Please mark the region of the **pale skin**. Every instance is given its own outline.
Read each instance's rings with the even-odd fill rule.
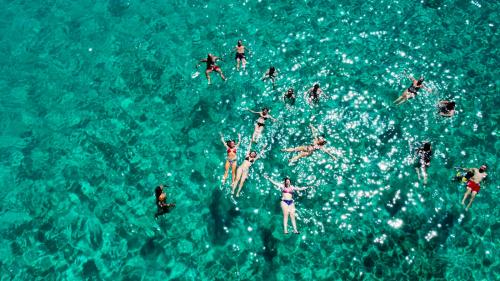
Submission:
[[[238,143],[234,143],[234,141],[230,142],[229,144],[226,142],[222,133],[220,133],[222,143],[223,143],[226,149],[230,151],[227,154],[227,159],[225,165],[225,172],[223,177],[222,184],[225,184],[225,182],[228,176],[229,169],[231,166],[232,172],[232,181],[234,182],[236,174],[237,162],[237,156],[235,152],[232,151],[238,149],[238,148],[240,144],[241,136],[242,135],[238,134]]]
[[[278,119],[276,119],[269,114],[269,110],[265,109],[261,111],[254,111],[247,108],[245,110],[255,114],[259,114],[259,117],[255,125],[254,131],[252,137],[252,142],[258,143],[257,142],[261,135],[264,128],[265,127],[258,124],[265,124],[265,120],[268,118],[275,122]]]
[[[287,152],[299,152],[299,154],[292,157],[288,162],[293,163],[304,157],[308,157],[308,156],[312,155],[313,151],[320,150],[330,156],[333,160],[337,160],[337,158],[325,147],[326,141],[322,138],[318,137],[318,132],[316,128],[315,128],[311,125],[309,125],[313,135],[313,144],[306,146],[301,146],[293,148],[288,148],[282,149],[282,151]]]
[[[240,166],[237,170],[236,179],[233,181],[231,194],[234,194],[239,181],[239,187],[236,194],[236,197],[238,197],[245,182],[248,177],[249,169],[252,164],[263,155],[264,151],[264,150],[267,145],[264,145],[261,152],[258,154],[255,152],[250,152],[251,148],[251,142],[248,149],[248,150],[246,154],[247,156]]]
[[[310,187],[296,187],[291,185],[290,179],[286,178],[284,183],[278,182],[270,178],[266,175],[263,176],[268,180],[274,185],[276,189],[282,192],[282,198],[280,204],[282,209],[283,215],[283,220],[284,234],[288,234],[288,218],[290,218],[292,223],[293,232],[297,234],[299,233],[296,226],[296,215],[295,210],[296,212],[294,201],[289,205],[283,200],[289,200],[293,201],[293,195],[287,192],[283,192],[287,188],[291,188],[292,192],[295,191],[302,191]]]
[[[393,102],[397,105],[399,105],[414,97],[416,95],[412,93],[407,88],[400,97],[399,97]],[[418,80],[416,80],[413,76],[409,75],[406,76],[411,80],[412,80],[412,86],[418,89],[422,88],[430,93],[433,91],[429,88],[427,88],[422,82],[419,86],[418,84]]]
[[[420,167],[416,168],[415,168],[419,181],[421,178],[421,174],[423,178],[423,184],[426,185],[428,181],[428,175],[426,170],[430,164],[431,163],[421,163]],[[419,155],[416,156],[419,157]],[[419,161],[421,161],[420,159]]]
[[[244,58],[245,50],[245,46],[243,45],[241,40],[239,40],[237,45],[233,48],[236,52],[237,53],[236,60],[237,64],[236,67],[238,71],[240,68],[240,62],[241,64],[243,69],[245,69],[246,65],[247,62],[245,56]],[[243,54],[242,58],[239,58],[241,57],[237,54]],[[251,51],[247,49],[249,52]]]
[[[472,171],[474,172],[474,176],[469,180],[472,181],[479,185],[484,179],[487,175],[485,172],[486,168],[484,165],[484,171],[480,173],[479,169],[475,168],[465,168],[462,170],[468,171]],[[468,211],[471,205],[477,194],[477,192],[472,190],[469,186],[467,186],[467,190],[464,195],[464,196],[461,202],[463,206],[464,204],[465,206],[465,202],[469,195],[471,195],[470,201],[469,202],[466,207],[466,211]]]
[[[224,80],[226,80],[225,76],[223,75],[222,70],[214,63],[218,60],[223,60],[219,57],[213,56],[212,54],[208,54],[208,57],[199,61],[200,62],[197,66],[197,69],[203,61],[204,62],[208,65],[205,72],[207,80],[209,85],[211,84],[211,80],[210,73],[213,71],[218,72],[221,77]]]

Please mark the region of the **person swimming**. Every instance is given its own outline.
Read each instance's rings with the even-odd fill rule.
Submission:
[[[251,141],[250,144],[244,160],[240,166],[237,171],[236,180],[233,181],[231,194],[233,194],[239,181],[239,187],[235,197],[239,197],[239,195],[244,184],[248,176],[250,167],[254,164],[253,163],[263,155],[265,147],[267,146],[267,144],[262,147],[262,150],[258,155],[256,151],[251,151],[251,147],[252,143]]]
[[[294,93],[294,89],[292,88],[291,88],[284,94],[283,98],[284,102],[290,105],[294,105],[296,98]]]
[[[429,142],[425,142],[422,147],[416,149],[416,155],[414,165],[414,167],[417,173],[418,179],[420,180],[422,174],[424,182],[424,185],[426,185],[428,180],[427,169],[430,165],[431,159],[431,157],[433,153],[431,148],[431,144]]]
[[[319,103],[320,96],[324,94],[322,90],[320,88],[319,84],[315,84],[311,89],[309,89],[307,93],[305,98],[306,100],[310,105],[317,104]]]
[[[155,218],[166,213],[168,213],[176,206],[175,203],[166,203],[166,195],[163,191],[164,185],[160,185],[155,188],[155,194],[157,210],[157,213],[155,213]]]
[[[261,112],[254,111],[247,108],[244,110],[257,114],[259,114],[259,117],[255,125],[254,132],[252,136],[252,142],[257,142],[260,137],[263,130],[265,126],[265,120],[270,119],[274,122],[278,120],[274,118],[269,114],[270,110],[266,107],[264,107]]]
[[[246,46],[242,45],[242,40],[238,40],[237,45],[235,48],[236,54],[235,59],[237,63],[238,64],[236,66],[238,71],[240,67],[240,61],[243,69],[245,69],[247,61],[246,62],[245,51],[245,47]]]
[[[424,77],[421,77],[417,80],[413,77],[411,75],[407,76],[411,81],[412,79],[412,85],[405,90],[401,96],[394,101],[395,105],[399,105],[405,102],[410,99],[414,98],[417,94],[418,91],[422,88],[428,92],[432,92],[432,90],[426,87],[425,86],[423,82],[424,82]]]
[[[275,81],[276,78],[277,72],[274,66],[270,66],[270,67],[266,72],[262,78],[262,81],[265,81],[266,79],[270,79],[274,85]]]
[[[266,175],[263,176],[274,185],[276,189],[282,192],[282,196],[280,204],[282,209],[283,215],[283,222],[284,234],[288,234],[288,218],[290,217],[292,224],[294,234],[299,234],[296,224],[295,203],[294,204],[293,193],[296,191],[301,191],[305,190],[310,187],[296,187],[292,185],[290,178],[286,177],[284,178],[283,183],[278,182],[270,178]]]
[[[222,60],[221,58],[214,56],[213,55],[209,53],[206,59],[204,59],[200,60],[200,62],[196,67],[198,68],[201,62],[205,62],[206,64],[206,72],[205,70],[206,77],[208,81],[208,84],[211,84],[211,80],[210,73],[213,71],[218,72],[221,77],[224,80],[226,80],[225,76],[224,76],[220,67],[216,65],[216,61],[218,60]]]
[[[473,176],[468,180],[466,185],[467,189],[461,202],[463,206],[464,204],[465,206],[465,202],[469,195],[471,195],[470,201],[466,207],[466,211],[468,211],[471,205],[477,194],[480,190],[480,183],[486,178],[487,174],[486,175],[487,165],[483,164],[479,169],[475,168],[464,168],[464,170],[469,171],[473,173]]]
[[[234,140],[225,141],[222,133],[220,133],[222,143],[223,143],[227,151],[227,156],[225,166],[225,170],[222,182],[223,186],[228,176],[229,169],[231,166],[232,170],[232,181],[234,182],[236,174],[237,162],[237,155],[236,153],[240,143],[241,137],[240,133],[239,135],[238,133],[238,144],[237,142],[236,144]]]
[[[299,154],[293,157],[288,162],[293,163],[300,159],[300,158],[307,157],[313,154],[313,151],[320,150],[329,155],[332,159],[337,160],[337,159],[325,146],[327,142],[322,136],[318,137],[317,133],[317,129],[310,125],[309,126],[313,135],[313,143],[309,145],[305,146],[301,146],[293,148],[285,148],[280,151],[287,152],[300,152]]]
[[[439,110],[439,114],[444,117],[452,117],[455,113],[455,107],[456,105],[454,101],[440,101],[438,106]]]

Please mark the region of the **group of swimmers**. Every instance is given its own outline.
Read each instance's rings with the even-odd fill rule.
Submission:
[[[254,131],[243,161],[238,168],[237,163],[237,151],[242,137],[238,133],[238,143],[234,140],[225,140],[224,135],[220,134],[222,142],[226,149],[227,155],[222,183],[224,185],[228,177],[230,167],[232,172],[231,194],[238,197],[248,176],[250,168],[255,161],[262,157],[265,151],[266,145],[258,152],[251,149],[253,143],[257,143],[263,131],[267,119],[277,121],[270,114],[270,109],[266,107],[259,111],[255,111],[247,108],[246,110],[259,116],[255,124]],[[282,193],[281,204],[283,215],[284,234],[288,234],[288,218],[291,218],[294,233],[298,233],[295,218],[295,206],[292,192],[304,190],[310,187],[297,187],[292,185],[290,178],[285,177],[282,183],[263,175]],[[333,160],[337,159],[327,147],[325,137],[318,135],[318,130],[309,124],[312,133],[313,139],[311,144],[302,146],[282,149],[283,152],[299,152],[288,161],[293,163],[304,157],[312,155],[314,151],[319,150],[329,155]],[[466,209],[468,210],[480,188],[480,183],[486,176],[487,165],[483,165],[479,168],[463,168],[469,176],[465,177],[467,189],[462,200],[464,205],[467,198],[472,195]],[[431,144],[427,142],[416,150],[416,160],[414,165],[419,179],[423,177],[424,184],[427,184],[427,169],[430,165],[432,153]],[[399,105],[415,97],[421,88],[431,93],[433,91],[424,85],[424,77],[416,79],[410,75],[406,76],[413,82],[394,103]],[[209,84],[211,84],[210,72],[217,72],[224,81],[226,79],[220,67],[215,62],[222,59],[209,53],[206,58],[199,61],[206,63],[205,74]],[[320,88],[319,84],[316,84],[303,95],[305,100],[309,105],[317,104],[324,93]],[[158,210],[157,216],[167,212],[176,205],[165,203],[165,195],[162,191],[164,187],[160,185],[157,189],[156,194]],[[247,62],[245,54],[245,47],[240,39],[234,49],[236,53],[235,57],[237,70],[241,67],[245,69]],[[444,117],[452,117],[455,112],[455,102],[445,100],[438,103],[439,114]],[[262,81],[269,79],[274,85],[278,73],[275,67],[271,66],[262,77]],[[293,105],[296,99],[294,89],[290,88],[283,96],[284,102]]]

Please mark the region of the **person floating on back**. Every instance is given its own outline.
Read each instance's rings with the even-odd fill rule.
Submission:
[[[440,101],[439,104],[438,109],[439,107],[439,114],[444,117],[452,117],[455,113],[455,105],[456,105],[454,101]]]
[[[394,101],[395,105],[399,105],[405,102],[410,99],[414,98],[417,94],[418,91],[422,88],[429,92],[432,92],[432,90],[424,86],[423,81],[424,83],[424,77],[421,77],[417,80],[409,74],[408,78],[412,80],[412,85],[405,90],[401,96]]]
[[[155,193],[157,209],[157,213],[155,214],[155,218],[166,213],[169,213],[171,209],[175,208],[175,203],[166,203],[166,195],[163,191],[163,185],[156,186]]]
[[[431,157],[433,153],[431,148],[431,144],[429,142],[425,142],[422,147],[418,148],[416,151],[416,157],[414,165],[419,181],[421,177],[422,174],[424,183],[426,186],[428,177],[427,173],[427,169],[430,165]]]
[[[464,170],[473,172],[474,174],[467,182],[467,186],[466,184],[467,189],[461,202],[463,206],[464,205],[467,198],[470,194],[472,194],[469,202],[466,208],[466,212],[469,209],[472,203],[480,189],[480,185],[481,181],[488,175],[485,172],[487,168],[487,165],[483,164],[479,169],[475,168],[464,168]]]
[[[238,40],[237,45],[236,47],[235,45],[236,54],[235,58],[237,63],[236,66],[236,67],[238,71],[240,67],[240,63],[241,61],[242,68],[245,69],[247,61],[246,62],[245,51],[245,46],[243,45],[241,40]]]
[[[205,59],[200,60],[200,62],[205,62],[206,64],[206,72],[205,70],[206,77],[208,81],[208,84],[212,84],[211,83],[210,73],[213,71],[218,72],[221,77],[224,80],[226,80],[225,76],[224,76],[220,67],[215,64],[217,60],[222,60],[221,58],[214,56],[213,55],[209,53],[207,56],[207,58]],[[198,68],[200,64],[198,64],[197,67]]]
[[[227,157],[225,165],[225,172],[222,181],[223,186],[228,176],[229,169],[231,166],[232,172],[232,180],[234,183],[235,177],[236,179],[237,157],[237,150],[239,146],[241,138],[241,134],[238,134],[238,143],[237,143],[233,140],[225,140],[223,134],[221,133],[220,132],[221,140],[227,150]]]
[[[238,167],[237,172],[236,178],[232,183],[232,189],[231,194],[233,195],[237,186],[239,181],[239,187],[236,193],[236,197],[239,197],[239,195],[244,184],[249,174],[249,170],[253,163],[261,157],[262,157],[265,151],[267,144],[265,144],[262,148],[262,150],[259,154],[255,151],[251,151],[251,147],[252,143],[251,141],[250,144],[246,153],[246,156],[244,160],[240,166]]]
[[[326,146],[327,141],[325,140],[323,136],[318,136],[318,130],[311,125],[309,126],[313,135],[313,143],[309,145],[283,149],[280,151],[287,152],[300,152],[297,155],[292,157],[288,162],[293,163],[297,161],[301,158],[307,157],[312,155],[314,151],[319,150],[329,155],[333,160],[338,160],[329,150]]]
[[[265,126],[265,122],[268,118],[275,122],[278,120],[274,118],[268,113],[270,112],[269,108],[265,107],[260,112],[258,111],[254,111],[247,108],[246,110],[253,113],[258,114],[259,114],[259,117],[255,125],[254,132],[252,136],[252,142],[256,142],[257,143]]]

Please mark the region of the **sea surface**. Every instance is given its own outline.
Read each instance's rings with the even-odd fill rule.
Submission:
[[[500,218],[498,172],[500,102],[499,1],[475,0],[224,1],[140,0],[46,1],[0,0],[0,273],[0,280],[458,280],[500,280]],[[252,167],[240,198],[231,197],[229,184],[221,184],[227,152],[218,133],[232,139],[242,134],[238,165],[246,155],[257,116],[244,109],[258,110],[268,106],[276,122],[267,121],[261,140],[251,148],[264,154]],[[264,174],[278,181],[289,175],[294,185],[313,187],[295,194],[299,234],[283,234],[280,193],[264,178]],[[468,213],[460,203],[466,188],[463,183],[452,181],[456,167],[477,167],[488,163],[488,176]],[[310,144],[312,140],[309,123],[318,128],[338,161],[319,151],[290,165],[291,154],[280,149]],[[433,153],[427,186],[419,181],[413,167],[414,150],[426,140],[432,143]],[[412,82],[404,75],[423,76],[430,93],[422,89],[416,98],[396,107],[392,103]],[[167,201],[177,203],[173,211],[155,220],[154,188],[161,183],[166,184]],[[218,63],[228,81],[212,72],[212,85],[207,85],[203,66],[195,67],[209,52],[224,59]],[[236,71],[233,48],[239,38],[247,48],[247,69]],[[327,96],[315,106],[307,105],[302,94],[318,82]],[[436,106],[441,99],[457,102],[457,113],[452,119],[438,116]],[[259,80],[271,64],[279,71],[275,85]],[[294,106],[286,106],[280,98],[288,88],[294,88],[298,98]]]

